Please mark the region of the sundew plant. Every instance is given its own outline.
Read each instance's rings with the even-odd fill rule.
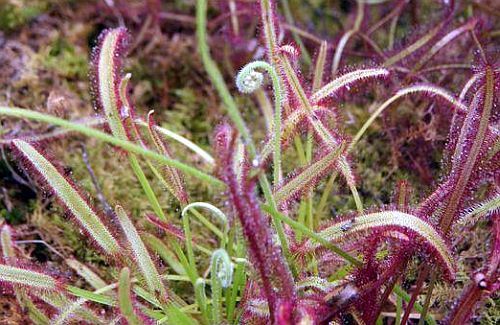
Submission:
[[[0,279],[4,295],[12,295],[33,324],[438,324],[464,324],[495,319],[482,317],[486,304],[498,304],[500,250],[499,121],[500,66],[493,42],[498,35],[488,11],[453,1],[435,1],[438,20],[424,22],[404,40],[397,42],[396,27],[405,10],[417,14],[413,1],[349,1],[354,9],[335,39],[324,40],[295,26],[289,1],[220,1],[212,8],[220,10],[226,28],[217,36],[208,35],[207,0],[196,0],[195,23],[197,49],[207,76],[207,87],[213,87],[221,100],[221,122],[213,127],[209,150],[168,129],[169,121],[156,122],[154,111],[136,107],[130,90],[135,75],[123,72],[129,49],[137,43],[124,26],[103,30],[91,55],[90,82],[97,115],[82,122],[64,119],[28,108],[0,106],[2,118],[39,121],[53,126],[47,133],[25,132],[29,135],[1,139],[22,172],[59,205],[103,261],[99,271],[72,257],[63,260],[74,276],[32,261],[18,248],[22,232],[0,219],[1,258]],[[107,143],[140,187],[149,208],[135,216],[124,208],[126,202],[114,202],[115,207],[98,208],[66,170],[63,161],[49,152],[53,141],[69,142],[76,133]],[[396,183],[378,183],[394,196],[389,203],[366,197],[360,152],[368,150],[370,130],[382,124],[389,136],[382,139],[393,157],[408,156],[413,163]],[[419,138],[423,131],[413,128],[406,108],[431,115],[444,145],[428,135],[427,141],[440,149],[440,166],[429,172],[429,145],[405,146],[401,138]],[[465,272],[458,254],[464,233],[487,232],[486,250],[474,270]],[[445,314],[432,308],[444,286],[458,293],[448,298]],[[220,55],[223,42],[234,50],[251,52],[249,39],[257,40],[256,51],[234,58]],[[181,161],[172,148],[173,143],[191,153],[194,161]],[[258,121],[247,119],[247,104],[256,101]],[[157,193],[166,191],[180,209],[170,209]],[[210,194],[200,201],[190,190],[200,186]],[[236,68],[232,76],[222,69],[224,59]],[[412,181],[422,178],[418,190],[412,190]],[[355,106],[362,115],[348,111]]]

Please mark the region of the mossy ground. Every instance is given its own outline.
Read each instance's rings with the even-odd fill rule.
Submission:
[[[116,26],[120,19],[104,5],[93,1],[7,1],[7,5],[0,5],[0,103],[14,106],[30,108],[71,119],[94,115],[88,78],[89,54],[97,36],[103,28]],[[183,135],[209,151],[211,133],[215,125],[224,119],[224,112],[218,96],[207,78],[197,53],[193,22],[188,19],[184,21],[162,21],[158,30],[151,28],[143,31],[145,36],[136,41],[125,63],[125,70],[132,73],[132,94],[138,115],[145,116],[149,110],[154,109],[156,120],[169,129]],[[412,103],[406,103],[389,115],[387,119],[412,121],[414,130],[435,136],[426,148],[425,162],[408,155],[422,139],[403,134],[406,138],[395,144],[396,136],[384,131],[386,119],[379,121],[370,129],[353,154],[360,185],[359,190],[366,206],[379,206],[390,203],[393,190],[398,180],[406,179],[413,185],[415,200],[427,191],[432,179],[440,174],[439,166],[445,133],[437,130],[412,110]],[[73,256],[90,265],[106,280],[113,271],[101,266],[106,264],[83,239],[82,235],[44,193],[36,192],[29,179],[16,169],[28,184],[24,185],[11,173],[15,161],[8,159],[0,164],[1,187],[0,218],[17,227],[23,240],[42,239],[65,257]],[[64,165],[79,184],[93,196],[95,189],[82,158],[82,145],[88,151],[90,163],[105,197],[111,205],[121,203],[143,227],[148,227],[141,217],[151,210],[125,158],[119,151],[92,139],[71,136],[46,143],[46,149]],[[291,1],[298,24],[307,27],[326,39],[332,38],[347,21],[352,8],[347,1],[336,2],[317,0],[313,1]],[[484,225],[480,224],[470,233],[461,238],[459,282],[466,283],[468,274],[482,263],[488,235]],[[236,96],[243,114],[258,139],[262,139],[265,126],[255,102],[247,96]],[[26,254],[36,260],[67,271],[62,259],[42,244],[23,245]],[[4,120],[1,135],[14,136],[31,132],[35,134],[49,131],[48,126],[26,121]],[[345,185],[338,181],[330,198],[329,211],[340,213],[354,209],[355,205]],[[370,113],[365,104],[342,104],[339,110],[351,112],[345,118],[351,121],[347,132],[355,132]],[[439,283],[435,291],[436,303],[432,305],[434,314],[443,313],[460,291]],[[139,35],[148,12],[143,10],[140,1],[131,3],[129,16],[124,15],[133,35]],[[220,203],[220,193],[188,178],[188,191],[194,199]],[[213,43],[215,56],[225,70],[228,83],[232,83],[236,63],[229,61],[230,45]],[[179,218],[179,205],[158,183],[152,183],[167,214],[174,220]],[[193,18],[192,2],[169,1],[163,9]],[[489,299],[484,310],[483,323],[493,323],[499,319],[498,300]],[[175,158],[202,164],[182,148],[172,144]],[[18,315],[9,307],[12,301],[1,302],[0,318],[10,317],[14,322]],[[296,160],[292,147],[283,163],[290,168]],[[405,36],[410,28],[404,19],[397,36]],[[424,11],[432,12],[435,4],[425,0]],[[416,171],[414,158],[422,168]],[[195,227],[197,233],[203,232],[202,227]],[[384,35],[376,35],[384,43]]]

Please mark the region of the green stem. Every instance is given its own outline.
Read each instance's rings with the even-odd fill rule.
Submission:
[[[153,210],[158,217],[163,221],[167,221],[167,218],[164,213],[161,207],[157,197],[154,192],[143,171],[136,156],[134,155],[129,155],[129,161],[130,165],[141,185],[145,194],[149,201],[152,206]]]
[[[220,71],[210,55],[207,38],[207,0],[198,0],[196,8],[196,28],[198,47],[204,66],[213,84],[225,105],[229,116],[233,122],[249,148],[251,155],[256,156],[256,149],[250,134],[233,98],[230,93],[227,87]]]
[[[273,122],[274,134],[273,172],[273,182],[276,187],[279,183],[281,178],[281,121],[282,117],[281,110],[283,93],[279,77],[275,69],[268,62],[262,61],[255,61],[249,63],[243,67],[237,75],[236,82],[241,92],[252,92],[257,89],[252,88],[246,90],[245,79],[251,77],[252,72],[253,73],[261,74],[255,70],[258,69],[262,69],[266,71],[271,78],[274,96],[274,118]],[[252,86],[256,86],[260,88],[261,84],[257,82]]]
[[[149,158],[159,163],[173,167],[178,169],[185,173],[204,181],[217,186],[226,186],[223,182],[195,168],[173,159],[168,158],[150,150],[141,147],[128,141],[119,139],[108,134],[77,123],[72,122],[49,115],[26,109],[11,107],[0,106],[0,115],[16,117],[21,118],[25,118],[59,126],[111,144],[121,148],[129,152]]]
[[[363,265],[362,261],[350,255],[337,246],[331,243],[327,240],[304,225],[282,214],[268,206],[263,206],[264,210],[272,215],[277,219],[284,222],[294,229],[308,236],[332,251],[333,252],[352,264],[358,267]]]
[[[255,145],[239,112],[235,102],[228,89],[216,64],[210,56],[206,35],[207,25],[206,17],[207,9],[207,0],[198,0],[196,8],[196,17],[198,45],[204,66],[212,82],[226,106],[229,116],[242,136],[252,159],[257,156],[257,151]],[[277,232],[283,252],[291,269],[294,274],[294,264],[289,249],[288,243],[281,223],[277,220],[273,218],[273,222]],[[266,201],[276,210],[276,203],[272,195],[271,187],[265,175],[259,175],[259,182],[264,193]]]

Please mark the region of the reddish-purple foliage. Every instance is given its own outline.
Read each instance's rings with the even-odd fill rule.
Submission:
[[[234,167],[233,155],[236,138],[233,129],[227,125],[221,125],[215,134],[215,144],[219,167],[218,171],[220,176],[228,186],[229,197],[242,226],[244,235],[248,242],[250,253],[258,272],[268,304],[269,310],[273,323],[284,324],[290,323],[295,317],[290,311],[294,310],[297,298],[293,278],[283,257],[279,247],[273,238],[268,219],[264,217],[259,207],[259,203],[255,196],[255,181],[248,178],[248,173],[244,172],[239,183]]]

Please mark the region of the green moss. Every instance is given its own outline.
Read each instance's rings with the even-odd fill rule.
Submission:
[[[62,38],[57,38],[46,50],[41,60],[42,65],[49,70],[54,71],[62,77],[73,79],[75,78],[80,79],[85,79],[88,73],[88,60],[87,55],[83,52],[78,52],[72,44],[68,43],[68,41]]]
[[[20,209],[16,207],[15,207],[9,211],[6,209],[1,209],[0,212],[0,219],[5,219],[9,225],[16,225],[21,224],[25,222],[25,212]]]
[[[16,2],[16,4],[10,3],[11,2],[0,4],[0,30],[9,31],[13,30],[25,24],[48,9],[48,4],[44,1],[21,1],[21,3]]]

